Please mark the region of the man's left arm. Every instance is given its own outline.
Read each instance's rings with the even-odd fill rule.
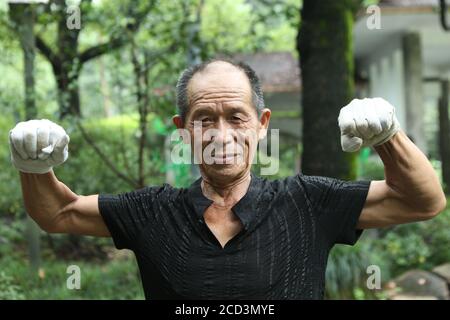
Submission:
[[[398,224],[430,219],[444,209],[446,204],[446,199],[437,176],[431,164],[426,157],[406,135],[403,131],[399,131],[390,140],[379,146],[374,147],[385,165],[385,181],[372,181],[369,190],[368,195],[357,225],[359,229],[382,227]]]
[[[357,228],[362,229],[382,227],[404,223],[426,220],[435,216],[446,207],[446,199],[438,178],[429,160],[401,129],[395,116],[395,109],[388,102],[380,98],[371,99],[355,100],[341,110],[339,118],[339,123],[341,130],[341,143],[344,151],[356,151],[362,146],[373,146],[382,160],[385,168],[385,180],[371,182],[365,204],[358,221]]]

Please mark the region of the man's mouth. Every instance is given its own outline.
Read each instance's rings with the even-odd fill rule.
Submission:
[[[214,163],[219,164],[229,164],[237,162],[237,160],[240,155],[236,153],[232,153],[228,154],[214,154],[212,157]]]

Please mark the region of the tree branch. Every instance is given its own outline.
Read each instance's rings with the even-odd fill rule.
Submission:
[[[134,179],[130,178],[118,170],[117,168],[109,158],[104,154],[87,133],[79,120],[76,120],[76,124],[86,142],[91,146],[101,159],[113,172],[118,177],[123,180],[127,183],[134,188],[138,187],[138,184]]]
[[[127,43],[130,38],[129,33],[134,33],[139,27],[142,20],[154,6],[155,1],[151,1],[147,7],[142,11],[137,13],[132,17],[135,22],[127,25],[122,31],[118,33],[118,36],[113,37],[108,41],[104,43],[94,46],[83,51],[79,56],[80,65],[88,61],[106,53],[112,50],[118,49]]]
[[[80,65],[81,65],[88,61],[104,54],[112,50],[113,50],[117,49],[126,44],[126,38],[127,37],[123,36],[111,40],[105,43],[97,45],[85,50],[79,56]]]
[[[58,57],[53,51],[44,41],[39,35],[35,35],[35,42],[36,46],[42,54],[46,57],[48,61],[52,64],[53,68],[58,68],[59,64],[59,59]]]

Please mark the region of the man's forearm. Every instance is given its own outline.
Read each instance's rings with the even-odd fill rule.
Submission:
[[[28,214],[45,230],[49,230],[58,214],[64,207],[78,198],[79,197],[66,186],[58,180],[52,170],[48,173],[44,174],[36,174],[19,172],[21,181],[24,204]]]
[[[385,169],[385,177],[387,185],[392,189],[405,204],[411,207],[424,212],[436,213],[442,210],[445,205],[446,200],[438,178],[430,162],[420,150],[406,135],[403,131],[400,131],[387,142],[375,148],[384,163]]]

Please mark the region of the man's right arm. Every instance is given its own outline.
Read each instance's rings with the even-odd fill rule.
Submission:
[[[106,237],[111,236],[99,212],[98,201],[98,195],[80,196],[71,191],[64,183],[60,182],[52,171],[42,174],[28,173],[20,172],[20,176],[25,207],[28,213],[44,231],[51,233],[65,233],[96,236]]]
[[[99,211],[98,195],[80,196],[71,191],[68,187],[57,179],[52,168],[65,162],[68,157],[68,151],[69,137],[62,127],[48,120],[31,120],[19,123],[11,130],[9,138],[12,164],[19,170],[25,207],[28,213],[43,230],[52,233],[66,233],[97,236],[111,236]]]

